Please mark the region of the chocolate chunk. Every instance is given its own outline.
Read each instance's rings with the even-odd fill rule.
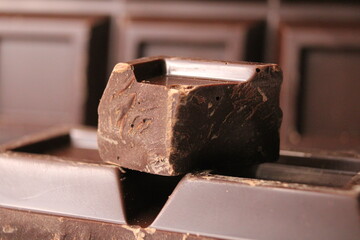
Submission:
[[[162,175],[177,175],[199,169],[215,169],[221,172],[235,171],[245,165],[267,161],[274,161],[279,157],[279,129],[282,114],[279,105],[279,94],[282,77],[281,69],[274,64],[235,63],[174,58],[146,58],[127,63],[117,64],[112,73],[99,105],[98,143],[101,158],[105,161],[127,168]]]

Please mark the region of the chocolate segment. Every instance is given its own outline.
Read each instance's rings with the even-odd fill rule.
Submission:
[[[0,154],[0,180],[1,184],[0,201],[0,206],[5,207],[46,213],[51,214],[98,220],[106,222],[125,224],[125,218],[123,208],[121,205],[122,197],[120,190],[120,174],[117,167],[95,164],[91,164],[80,161],[65,160],[47,155],[34,155],[23,153],[17,153],[9,152]]]
[[[216,62],[174,58],[147,58],[128,63],[121,63],[115,66],[99,105],[99,116],[98,139],[100,156],[106,162],[132,169],[162,175],[177,175],[200,169],[215,169],[221,172],[235,171],[246,165],[267,161],[273,161],[278,158],[279,144],[278,130],[281,122],[281,111],[279,107],[279,92],[283,74],[276,64],[263,64]]]
[[[151,226],[157,229],[169,231],[184,232],[215,237],[222,239],[310,239],[360,239],[360,224],[358,200],[359,193],[355,186],[348,190],[325,187],[314,187],[307,185],[255,179],[232,177],[202,173],[200,174],[188,174],[181,181]]]

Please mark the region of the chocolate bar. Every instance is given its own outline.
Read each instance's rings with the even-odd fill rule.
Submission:
[[[178,175],[200,169],[214,169],[227,173],[239,170],[242,166],[267,161],[274,161],[278,158],[279,144],[279,128],[282,114],[279,105],[279,94],[282,77],[281,69],[274,64],[236,63],[159,57],[142,59],[127,63],[121,63],[115,66],[103,95],[98,109],[99,115],[98,138],[100,156],[106,162],[139,171],[168,176]]]
[[[360,239],[359,197],[359,180],[360,162],[358,157],[343,157],[300,152],[282,151],[279,161],[272,163],[263,163],[255,166],[243,167],[243,173],[237,177],[222,175],[208,171],[175,177],[163,176],[122,169],[105,163],[96,154],[96,132],[85,129],[57,129],[30,136],[1,148],[4,152],[0,154],[0,214],[1,218],[0,239],[40,239],[87,238],[100,239],[104,238],[129,239],[332,239]]]

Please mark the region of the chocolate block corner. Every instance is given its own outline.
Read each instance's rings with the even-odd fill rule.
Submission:
[[[126,63],[120,63],[115,66],[103,95],[98,109],[99,115],[98,140],[100,156],[106,162],[135,170],[162,175],[178,175],[200,169],[213,169],[222,172],[236,171],[245,165],[267,161],[276,161],[279,153],[279,129],[282,115],[279,105],[279,93],[282,80],[282,72],[276,64],[242,63],[198,60],[179,58],[159,57],[155,58],[145,58]]]

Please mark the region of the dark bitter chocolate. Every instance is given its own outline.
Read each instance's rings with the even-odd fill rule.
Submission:
[[[279,154],[279,131],[282,115],[279,105],[279,93],[283,74],[277,64],[235,63],[215,61],[207,61],[177,58],[145,58],[126,63],[120,63],[115,66],[100,102],[98,110],[99,115],[98,138],[100,156],[106,162],[135,170],[162,175],[177,175],[200,169],[215,169],[220,172],[235,172],[245,165],[267,161],[275,161]]]

